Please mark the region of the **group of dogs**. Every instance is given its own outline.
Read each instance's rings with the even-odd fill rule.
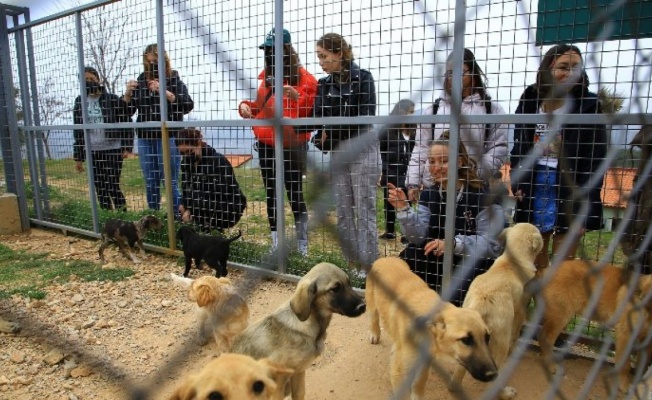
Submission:
[[[186,258],[186,268],[182,277],[171,273],[172,280],[187,289],[190,300],[196,303],[198,314],[198,339],[203,345],[212,334],[222,354],[204,367],[200,373],[184,380],[170,399],[281,399],[290,394],[294,400],[305,398],[305,371],[323,351],[328,326],[334,313],[356,318],[367,310],[370,317],[370,344],[379,344],[382,327],[391,340],[390,379],[393,390],[400,397],[408,393],[397,393],[404,386],[409,388],[411,400],[423,399],[431,363],[447,360],[455,365],[449,389],[454,392],[460,390],[466,370],[478,381],[488,382],[496,379],[520,333],[526,319],[533,292],[537,292],[535,301],[544,305],[538,337],[544,363],[550,373],[560,372],[553,351],[554,342],[574,315],[583,312],[588,318],[615,326],[617,386],[623,393],[631,389],[631,355],[636,352],[637,372],[647,368],[652,356],[649,334],[652,311],[652,275],[642,275],[632,278],[619,267],[576,260],[563,261],[556,267],[537,270],[533,261],[544,245],[537,227],[524,222],[505,229],[501,235],[506,249],[488,271],[473,280],[461,308],[443,300],[399,258],[385,257],[377,260],[368,273],[364,299],[352,288],[347,273],[331,263],[318,263],[299,281],[292,297],[269,315],[250,325],[247,302],[225,275],[229,243],[238,238],[221,239],[219,254],[205,255],[215,243],[204,244],[205,237],[184,226],[179,232]],[[198,263],[203,259],[211,259],[217,276],[203,276],[194,280],[187,277],[193,257]],[[145,230],[157,226],[153,221],[135,222],[139,244]],[[499,394],[500,400],[516,397],[516,389],[506,386]]]

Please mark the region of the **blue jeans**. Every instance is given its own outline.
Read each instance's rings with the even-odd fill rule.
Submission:
[[[162,180],[164,180],[164,169],[163,156],[162,139],[144,139],[138,138],[138,150],[140,163],[146,183],[146,196],[149,209],[159,210],[161,197],[160,189]],[[171,161],[170,159],[173,198],[174,212],[177,214],[181,196],[178,184],[179,168],[181,159],[179,151],[173,138],[169,138]]]

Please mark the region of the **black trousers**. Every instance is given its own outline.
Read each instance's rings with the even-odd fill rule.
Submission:
[[[305,144],[295,147],[283,149],[284,175],[284,182],[287,195],[294,217],[297,228],[297,235],[303,235],[307,230],[307,226],[308,216],[302,188],[303,184],[302,177],[306,164],[307,146]],[[276,180],[276,164],[274,147],[258,142],[258,150],[261,173],[266,192],[267,215],[270,228],[271,231],[276,231],[278,214],[276,204],[276,194],[275,190]],[[297,237],[298,240],[307,240],[307,237]]]
[[[110,209],[122,210],[126,210],[126,201],[119,184],[123,164],[122,149],[116,149],[114,150],[92,151],[92,165],[94,177],[94,185],[99,206],[103,209],[112,210]]]
[[[439,257],[435,256],[431,253],[426,255],[423,248],[412,245],[408,245],[399,255],[400,258],[406,261],[412,271],[422,279],[434,290],[441,295],[442,293],[443,265],[444,256]],[[451,283],[456,289],[449,301],[456,306],[461,307],[463,303],[465,296],[472,281],[475,277],[487,271],[493,263],[494,259],[482,259],[478,260],[470,272],[466,276],[460,277],[455,277],[456,273],[457,267],[462,265],[463,261],[461,257],[455,256],[453,262],[453,275],[451,279]]]

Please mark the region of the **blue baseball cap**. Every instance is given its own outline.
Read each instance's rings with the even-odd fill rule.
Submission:
[[[273,28],[266,36],[264,41],[259,47],[261,50],[265,47],[273,47],[274,45],[275,35],[275,31]],[[290,44],[291,42],[291,36],[288,30],[284,29],[283,30],[283,44]]]

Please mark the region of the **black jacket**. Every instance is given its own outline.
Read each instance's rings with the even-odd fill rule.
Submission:
[[[133,92],[129,108],[132,116],[138,110],[137,122],[161,121],[160,99],[158,92],[150,92],[145,78],[145,74],[141,73],[137,78],[138,86]],[[167,102],[168,110],[168,121],[183,121],[185,115],[194,109],[194,103],[186,86],[176,70],[172,70],[171,76],[167,77],[166,82],[166,89],[175,95],[175,102]],[[161,138],[161,131],[157,128],[137,128],[136,131],[139,138]],[[173,137],[176,130],[170,130],[170,136]]]
[[[603,178],[597,179],[594,185],[588,186],[590,180],[605,158],[607,151],[606,126],[599,124],[566,124],[561,127],[562,146],[557,173],[557,181],[560,185],[557,206],[558,213],[556,225],[559,234],[567,231],[573,219],[580,216],[580,209],[585,201],[589,200],[589,206],[584,227],[589,230],[600,230],[603,225],[602,216],[603,208],[600,196]],[[520,189],[524,194],[524,200],[516,203],[514,222],[532,222],[533,205],[532,200],[534,173],[534,166],[526,167],[524,163],[528,154],[533,148],[536,128],[536,124],[516,124],[514,131],[514,146],[511,152],[511,182],[513,194]],[[598,114],[603,112],[596,94],[586,91],[575,90],[570,93],[572,102],[569,114]],[[541,101],[534,86],[530,86],[523,92],[515,114],[537,114],[540,107]]]
[[[240,219],[247,205],[247,200],[240,188],[233,169],[226,157],[206,144],[202,149],[201,159],[195,164],[194,157],[184,156],[181,163],[182,179],[182,199],[181,204],[188,209],[193,217],[193,222],[206,230],[215,229],[221,230],[234,226]]]
[[[384,187],[388,182],[393,184],[398,187],[404,187],[406,178],[407,171],[415,141],[414,135],[410,136],[409,140],[405,139],[399,128],[390,128],[382,131],[379,136],[380,153],[382,161],[382,172],[381,183]]]
[[[313,117],[331,117],[372,116],[376,113],[376,95],[374,79],[370,72],[359,68],[357,64],[351,63],[350,81],[343,83],[336,81],[335,74],[331,74],[319,80],[317,93],[314,106]],[[358,136],[370,129],[372,125],[326,125],[322,128],[327,132],[327,139],[322,149],[321,142],[322,129],[319,129],[313,140],[315,144],[320,150],[326,152],[336,149],[340,142]]]
[[[103,115],[104,123],[115,123],[132,122],[131,117],[132,114],[125,103],[116,95],[104,92],[100,96],[99,100]],[[115,128],[105,130],[106,138],[121,139],[121,143],[122,151],[131,152],[133,148],[134,134],[133,129]],[[75,129],[73,132],[74,139],[73,150],[73,156],[75,161],[85,161],[85,150],[84,129]],[[83,124],[81,97],[80,95],[75,99],[73,111],[73,118],[74,124]]]

